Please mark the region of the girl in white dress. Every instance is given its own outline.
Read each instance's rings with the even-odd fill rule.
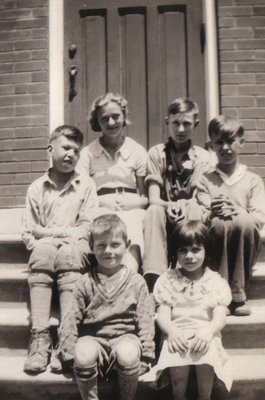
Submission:
[[[206,400],[210,399],[215,374],[226,386],[229,391],[232,384],[232,374],[230,361],[222,345],[220,332],[225,325],[227,307],[231,301],[231,292],[228,284],[218,273],[211,270],[206,266],[207,250],[210,240],[207,227],[199,221],[191,221],[180,224],[173,233],[171,242],[176,258],[176,263],[157,280],[154,290],[154,297],[158,305],[157,316],[157,323],[165,337],[157,365],[146,374],[141,377],[142,382],[156,380],[166,368],[169,368],[173,400],[185,400],[190,367],[192,365],[196,365],[197,387],[199,400]]]

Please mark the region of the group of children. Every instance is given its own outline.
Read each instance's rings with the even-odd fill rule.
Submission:
[[[234,119],[219,115],[209,123],[209,133],[212,149],[216,154],[217,164],[211,166],[209,152],[192,144],[191,136],[199,122],[197,104],[188,99],[178,98],[169,105],[166,121],[169,132],[169,142],[153,146],[147,154],[145,149],[125,134],[125,127],[129,123],[127,103],[122,96],[109,93],[96,99],[91,108],[90,121],[92,129],[102,135],[82,150],[83,135],[76,127],[61,125],[51,134],[48,149],[52,165],[46,173],[28,188],[23,239],[31,254],[29,261],[29,279],[32,327],[30,344],[24,370],[30,374],[45,371],[50,361],[52,372],[60,372],[65,368],[72,367],[82,400],[98,400],[97,388],[98,374],[104,377],[113,369],[117,369],[120,400],[134,400],[139,379],[144,381],[157,380],[164,370],[169,370],[173,400],[185,400],[190,365],[195,365],[199,398],[203,400],[210,399],[215,374],[230,390],[232,382],[230,363],[222,346],[220,331],[224,327],[226,314],[249,315],[251,311],[246,300],[246,290],[259,249],[261,229],[265,221],[265,194],[262,180],[239,162],[239,151],[244,141],[244,128]],[[58,345],[53,350],[49,327],[52,294],[55,281],[59,292],[60,320]],[[162,333],[163,343],[158,361],[155,361],[154,324],[155,310],[158,328]]]

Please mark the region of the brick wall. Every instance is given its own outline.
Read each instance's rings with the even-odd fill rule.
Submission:
[[[11,207],[24,205],[25,195],[28,185],[46,169],[47,165],[46,151],[48,132],[48,0],[0,0],[0,7],[0,207]]]
[[[236,116],[243,122],[246,130],[246,142],[243,150],[242,161],[249,165],[255,171],[265,178],[265,63],[265,0],[217,0],[220,65],[220,80],[221,102],[221,110],[224,114]]]

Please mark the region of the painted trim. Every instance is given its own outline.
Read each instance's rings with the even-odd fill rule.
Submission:
[[[206,123],[208,124],[209,121],[220,113],[219,96],[219,85],[218,62],[217,30],[216,9],[216,0],[203,0],[204,21],[206,30],[205,65],[205,82],[206,104]]]
[[[63,0],[49,0],[49,129],[51,133],[58,125],[64,124],[64,56],[63,58],[64,50],[64,13]]]

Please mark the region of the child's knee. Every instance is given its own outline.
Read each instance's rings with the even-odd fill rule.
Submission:
[[[34,272],[37,271],[44,272],[54,272],[54,265],[58,250],[57,247],[52,244],[46,243],[39,243],[33,250],[30,257],[29,262],[29,269]]]
[[[139,347],[135,344],[129,341],[125,340],[118,344],[116,351],[117,362],[119,366],[126,368],[135,367],[133,366],[139,365],[140,361],[140,351]]]
[[[78,279],[80,275],[80,273],[78,272],[71,271],[67,272],[59,273],[57,279],[57,283],[58,291],[61,292],[69,291],[72,292],[75,286],[75,284]]]
[[[28,279],[28,282],[30,287],[39,286],[52,286],[53,284],[53,279],[48,273],[40,272],[30,272]]]
[[[99,356],[98,346],[97,342],[91,339],[86,339],[82,338],[77,341],[77,342],[75,350],[75,355],[74,359],[75,367],[80,369],[81,368],[87,368],[96,364]]]
[[[82,252],[77,245],[66,244],[64,245],[63,245],[59,248],[56,260],[55,271],[58,273],[72,271],[81,271],[83,267],[84,263],[83,255]]]

